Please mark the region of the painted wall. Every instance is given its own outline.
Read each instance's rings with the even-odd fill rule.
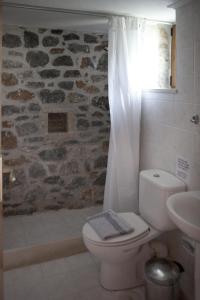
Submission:
[[[141,169],[152,168],[160,168],[168,171],[174,175],[176,172],[176,157],[180,155],[188,160],[190,165],[190,175],[186,181],[189,190],[200,189],[200,126],[195,125],[190,122],[191,116],[197,113],[200,114],[200,30],[200,4],[196,3],[177,9],[177,94],[145,93],[143,97],[142,114],[142,129],[141,152]],[[170,248],[170,255],[182,263],[186,271],[182,278],[182,288],[187,299],[193,299],[193,257],[182,247],[181,234],[176,232],[166,235],[166,240]]]
[[[103,34],[91,34],[65,31],[61,30],[52,30],[15,27],[4,27],[3,46],[3,72],[2,76],[3,92],[2,121],[2,140],[4,167],[14,171],[16,181],[7,185],[4,191],[4,215],[25,214],[49,209],[70,208],[80,208],[102,203],[106,170],[110,121],[107,92],[107,54],[104,49],[107,44],[107,36]],[[48,133],[48,113],[62,113],[66,113],[67,119],[67,132],[55,133]]]

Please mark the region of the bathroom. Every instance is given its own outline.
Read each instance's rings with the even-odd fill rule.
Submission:
[[[105,187],[110,133],[110,117],[108,93],[108,59],[109,53],[108,16],[117,15],[134,16],[163,21],[159,26],[166,31],[166,41],[171,40],[169,28],[176,23],[176,85],[171,87],[165,79],[159,87],[149,85],[142,92],[140,134],[140,148],[137,163],[139,170],[162,169],[176,176],[180,161],[188,164],[184,180],[188,190],[200,190],[200,126],[190,121],[194,115],[200,115],[200,63],[199,22],[200,8],[197,1],[166,1],[161,6],[152,1],[152,7],[147,5],[147,1],[134,1],[135,5],[131,10],[130,2],[119,3],[114,10],[112,3],[76,3],[48,3],[44,1],[22,1],[4,2],[3,10],[2,118],[3,197],[4,229],[3,239],[4,287],[4,300],[19,299],[94,299],[144,299],[144,287],[114,292],[103,289],[99,283],[99,260],[86,251],[81,231],[88,217],[102,211]],[[159,240],[167,246],[170,258],[181,263],[184,269],[181,280],[182,300],[194,300],[194,274],[195,270],[194,257],[194,242],[177,230],[162,234]],[[162,51],[163,59],[167,58],[168,52]],[[141,2],[149,8],[144,9]],[[173,2],[172,8],[166,8]],[[138,206],[132,209],[137,212]]]

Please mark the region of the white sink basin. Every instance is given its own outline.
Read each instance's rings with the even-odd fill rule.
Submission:
[[[200,191],[190,191],[188,192],[184,192],[175,194],[169,197],[167,201],[167,206],[169,215],[171,219],[180,230],[193,239],[199,242],[200,242]]]

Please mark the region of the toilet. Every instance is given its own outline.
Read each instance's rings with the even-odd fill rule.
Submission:
[[[84,226],[82,232],[84,242],[88,250],[101,261],[100,280],[101,284],[105,289],[112,290],[122,290],[135,287],[143,284],[143,267],[147,259],[149,250],[148,243],[160,235],[161,233],[175,229],[175,225],[171,221],[168,216],[166,205],[167,199],[170,195],[187,190],[185,184],[180,180],[174,176],[162,170],[153,169],[149,170],[140,171],[139,190],[139,216],[132,212],[119,213],[119,215],[135,229],[132,233],[113,238],[106,240],[101,239],[87,222]]]

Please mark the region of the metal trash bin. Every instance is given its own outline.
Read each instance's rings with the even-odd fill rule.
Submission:
[[[182,266],[178,263],[164,258],[155,258],[148,260],[145,266],[146,288],[146,300],[179,300],[180,294],[179,282],[181,274],[184,271]]]

